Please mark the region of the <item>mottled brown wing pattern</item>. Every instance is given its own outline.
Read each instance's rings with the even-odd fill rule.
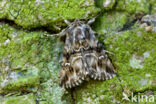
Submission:
[[[85,24],[82,21],[76,20],[74,22],[70,24],[66,31],[65,36],[66,34],[66,39],[65,44],[63,57],[62,62],[62,68],[60,71],[60,85],[65,87],[66,88],[71,88],[79,85],[88,77],[89,77],[95,80],[107,80],[113,78],[115,75],[115,70],[112,64],[105,51],[101,47],[101,45],[96,38],[93,31],[92,30],[89,25]]]
[[[114,67],[113,66],[111,62],[107,56],[106,54],[102,54],[97,52],[98,51],[93,51],[93,53],[87,54],[86,53],[86,58],[87,62],[89,65],[89,76],[94,79],[97,80],[95,79],[100,80],[105,80],[112,79],[115,75]]]
[[[62,66],[62,70],[60,72],[60,79],[61,83],[60,81],[61,86],[65,86],[63,87],[68,88],[74,87],[82,83],[83,81],[84,80],[85,80],[87,74],[86,73],[86,69],[85,71],[84,65],[82,60],[82,56],[79,54],[73,54],[72,56],[71,54],[69,61],[70,63],[65,62],[67,61],[62,62],[64,63]]]

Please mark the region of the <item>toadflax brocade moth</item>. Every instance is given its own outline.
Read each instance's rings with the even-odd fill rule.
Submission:
[[[111,62],[106,53],[107,53],[107,51],[102,49],[102,45],[99,43],[94,34],[94,32],[89,25],[90,24],[92,23],[94,19],[91,20],[86,24],[83,22],[77,19],[74,22],[70,23],[69,21],[65,20],[65,21],[68,25],[68,27],[58,34],[57,35],[61,36],[65,35],[66,36],[64,50],[63,54],[62,65],[61,63],[62,68],[60,71],[60,85],[65,87],[66,88],[71,88],[80,85],[87,77],[91,78],[95,80],[105,80],[112,79],[116,74],[115,75],[115,70]]]

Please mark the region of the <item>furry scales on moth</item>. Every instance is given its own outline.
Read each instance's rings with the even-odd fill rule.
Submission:
[[[92,20],[85,24],[83,22],[76,19],[73,23],[69,23],[67,20],[65,21],[68,25],[69,26],[58,35],[65,35],[66,37],[63,55],[62,64],[62,68],[60,71],[60,85],[65,87],[66,88],[71,88],[77,86],[83,82],[87,77],[89,77],[95,80],[107,80],[113,78],[115,75],[115,71],[113,66],[107,55],[105,50],[103,50],[101,45],[96,38],[93,31],[89,25],[89,24],[93,22]]]

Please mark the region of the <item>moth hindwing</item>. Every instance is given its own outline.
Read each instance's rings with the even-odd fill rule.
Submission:
[[[61,63],[62,68],[60,71],[60,85],[65,87],[66,88],[71,88],[79,85],[88,77],[89,77],[95,80],[107,80],[113,78],[115,75],[115,71],[113,66],[110,60],[107,55],[105,50],[103,50],[101,45],[96,38],[93,31],[89,25],[91,23],[89,20],[88,24],[85,24],[85,23],[81,21],[76,19],[74,22],[70,23],[68,21],[68,27],[64,30],[62,31],[60,35],[64,35],[66,36],[64,50],[63,54],[62,65]]]

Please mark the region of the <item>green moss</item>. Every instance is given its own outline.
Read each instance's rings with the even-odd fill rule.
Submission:
[[[156,1],[154,0],[150,0],[149,2],[151,6],[150,9],[151,13],[154,14],[156,13]]]
[[[148,0],[121,0],[119,1],[118,1],[117,5],[116,10],[123,11],[125,11],[131,14],[144,13],[145,13],[145,14],[149,12],[149,4]]]
[[[155,41],[155,34],[153,33],[149,33],[145,32],[141,29],[136,29],[138,30],[127,31],[123,33],[120,35],[114,35],[107,38],[105,42],[106,45],[112,45],[113,48],[109,48],[109,46],[106,47],[111,50],[108,51],[113,51],[113,54],[114,52],[116,58],[115,59],[114,61],[118,68],[119,66],[120,68],[119,74],[126,74],[130,73],[132,77],[133,74],[134,76],[139,74],[140,75],[135,77],[137,78],[134,80],[132,78],[132,80],[137,82],[137,79],[140,79],[146,77],[144,76],[146,73],[150,73],[152,78],[153,74],[154,69],[155,71],[155,67],[154,65],[155,61],[152,59],[155,57],[154,52],[151,51],[156,49],[154,41]],[[148,58],[144,58],[144,64],[142,69],[134,69],[130,66],[129,62],[133,55],[134,54],[136,54],[138,56],[144,56],[142,55],[146,52],[149,52],[150,56]],[[150,65],[151,67],[149,68],[145,65]],[[122,77],[126,80],[127,78],[124,76]],[[147,60],[151,60],[152,61],[147,61]],[[124,60],[124,62],[121,61]],[[140,72],[141,70],[141,74]],[[127,77],[129,77],[128,75]]]
[[[92,16],[90,15],[95,16],[99,11],[99,9],[94,6],[94,0],[78,0],[80,1],[74,0],[64,0],[66,1],[61,0],[57,0],[41,1],[43,0],[38,1],[32,0],[34,1],[23,0],[25,1],[18,0],[14,0],[16,1],[1,1],[2,5],[0,5],[0,10],[2,10],[0,18],[6,18],[10,20],[14,20],[16,24],[17,24],[25,28],[31,28],[44,26],[46,25],[51,28],[56,29],[55,27],[57,27],[54,25],[58,25],[58,22],[63,20],[62,17],[65,17],[66,19],[83,18],[87,18]]]
[[[42,48],[44,53],[42,54],[49,53],[46,55],[50,56],[47,58],[47,56],[44,56],[46,60],[45,60],[41,69],[40,76],[41,85],[40,83],[41,88],[40,91],[41,95],[41,99],[43,99],[46,101],[41,103],[45,104],[43,103],[48,104],[57,104],[55,103],[62,104],[67,103],[67,101],[63,99],[62,100],[62,95],[63,96],[65,92],[64,92],[65,90],[59,86],[59,76],[58,76],[59,74],[60,66],[59,64],[60,58],[62,51],[63,47],[62,47],[63,45],[61,41],[60,43],[60,41],[56,39],[55,42],[56,40],[59,42],[53,43],[54,42],[52,38],[48,38],[42,43],[44,43],[43,45],[44,47]],[[68,103],[70,103],[69,101]]]
[[[35,98],[33,94],[27,94],[29,95],[17,96],[5,97],[2,99],[0,101],[1,104],[37,104],[35,102]]]
[[[1,54],[0,59],[5,61],[0,61],[0,66],[3,70],[0,70],[0,93],[5,93],[18,92],[16,91],[23,92],[27,91],[30,92],[36,92],[37,89],[41,87],[42,88],[41,95],[42,93],[41,99],[46,99],[46,102],[51,103],[62,103],[66,101],[61,101],[61,97],[62,97],[64,93],[63,89],[61,89],[59,85],[58,72],[60,68],[59,63],[58,64],[60,57],[60,53],[62,53],[62,49],[63,44],[56,38],[55,37],[51,38],[43,36],[43,34],[47,34],[46,33],[38,31],[39,32],[32,32],[28,31],[26,32],[22,30],[17,30],[7,25],[3,24],[2,23],[0,30],[1,31],[0,36],[3,40],[0,41],[2,45],[1,50]],[[6,44],[3,43],[8,39],[9,36],[10,41]],[[38,83],[42,82],[42,84]],[[58,41],[57,43],[55,42]],[[7,56],[10,55],[9,57]],[[7,62],[8,64],[5,63]],[[7,73],[9,72],[10,74]],[[51,89],[50,91],[48,90]]]
[[[104,11],[112,9],[116,2],[115,0],[95,0],[95,2],[96,6],[100,8],[100,9]]]
[[[122,92],[121,86],[119,84],[120,82],[115,78],[111,79],[113,80],[101,81],[96,81],[90,80],[89,82],[85,83],[81,86],[76,88],[76,90],[74,92],[74,97],[76,98],[76,102],[80,104],[87,103],[92,104],[96,104],[94,103],[98,104],[109,103],[107,104],[118,102],[118,100],[122,97],[122,93],[119,92]]]
[[[129,17],[127,13],[123,12],[110,12],[108,13],[104,13],[103,15],[96,19],[96,20],[93,26],[93,29],[97,31],[95,32],[101,33],[99,34],[109,33],[113,31],[115,32],[121,29],[121,27],[122,29],[125,23],[126,25],[126,23],[129,19]]]
[[[13,75],[9,75],[11,76],[10,79],[7,79],[8,81],[9,82],[5,85],[3,85],[0,91],[2,93],[7,93],[17,91],[22,91],[20,92],[27,91],[31,91],[35,92],[39,84],[39,76],[38,69],[29,69],[27,72],[23,71],[24,72],[20,71],[14,72],[14,74]],[[12,78],[14,79],[11,79]]]
[[[14,28],[9,26],[5,24],[1,24],[0,27],[0,39],[1,37],[0,44],[1,44],[0,49],[0,61],[1,59],[0,64],[1,69],[0,72],[0,92],[7,93],[18,90],[20,91],[29,90],[33,91],[33,87],[34,88],[36,89],[39,83],[39,69],[33,64],[37,64],[39,61],[39,56],[37,55],[38,51],[39,35],[42,32],[30,32],[30,33],[19,30],[14,29]]]
[[[59,41],[59,39],[55,37],[49,38],[42,35],[47,33],[39,31],[35,32],[26,31],[28,32],[26,32],[22,30],[17,30],[7,25],[1,25],[1,30],[0,37],[4,38],[3,39],[0,43],[2,44],[1,50],[2,51],[0,59],[5,61],[0,61],[0,66],[3,70],[0,70],[0,93],[5,93],[18,92],[16,91],[23,92],[36,92],[38,88],[41,88],[41,99],[46,99],[46,102],[55,104],[59,102],[60,103],[66,102],[61,100],[62,95],[63,97],[64,91],[59,85],[58,72],[60,68],[59,63],[60,57],[60,53],[62,53],[63,47],[63,43]],[[3,44],[8,38],[8,35],[10,37],[10,41],[7,45]],[[7,56],[10,55],[9,57]],[[5,63],[7,62],[8,64]]]

